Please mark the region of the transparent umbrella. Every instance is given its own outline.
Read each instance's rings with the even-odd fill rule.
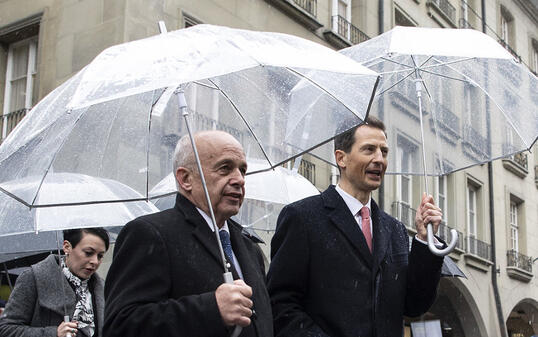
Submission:
[[[538,115],[536,107],[538,103],[537,78],[491,37],[472,29],[446,29],[403,27],[396,27],[390,31],[358,45],[345,49],[341,52],[382,75],[371,112],[385,122],[389,136],[390,148],[388,174],[414,174],[438,176],[530,149],[538,137]],[[441,252],[435,249],[432,240],[431,226],[428,226],[430,249],[435,252],[445,254],[452,250],[457,241],[453,239],[449,247]],[[453,231],[453,237],[458,235]],[[425,178],[427,192],[428,186]]]
[[[192,27],[112,47],[104,51],[82,71],[48,96],[31,111],[0,147],[0,188],[16,197],[28,207],[32,200],[15,195],[4,182],[31,176],[40,176],[45,179],[49,172],[79,173],[101,178],[116,180],[131,187],[136,193],[127,200],[147,200],[149,191],[172,170],[170,159],[177,140],[188,132],[180,118],[182,113],[195,130],[217,129],[226,131],[240,140],[248,157],[266,160],[264,170],[276,166],[336,137],[338,125],[346,120],[350,128],[361,122],[368,112],[378,75],[348,58],[316,43],[284,34],[256,32],[206,25]],[[301,92],[304,105],[298,109],[291,109],[289,92],[300,80],[305,88]],[[305,138],[304,123],[313,120],[317,123],[309,123],[309,136]],[[74,204],[86,204],[75,198],[62,201]],[[223,268],[227,271],[223,252],[220,246]],[[38,184],[32,194],[37,194]],[[310,103],[313,96],[316,103]]]

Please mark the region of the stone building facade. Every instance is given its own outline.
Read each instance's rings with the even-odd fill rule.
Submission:
[[[0,70],[0,139],[4,139],[30,108],[51,91],[80,70],[104,49],[113,45],[158,34],[157,22],[162,19],[170,30],[179,29],[200,23],[207,23],[245,29],[280,32],[296,35],[338,49],[362,42],[389,30],[396,25],[453,28],[469,28],[483,31],[497,40],[536,75],[538,71],[538,0],[229,0],[2,0],[0,4]],[[438,178],[430,178],[434,196],[443,203],[446,216],[441,232],[444,236],[451,227],[460,232],[460,242],[452,257],[468,278],[443,278],[440,286],[439,297],[429,313],[418,319],[406,319],[406,337],[422,322],[438,320],[444,336],[525,337],[538,334],[538,284],[533,263],[538,254],[538,156],[534,151],[520,154]],[[388,212],[399,218],[408,225],[410,236],[414,233],[412,222],[413,208],[417,206],[425,184],[419,176],[386,176],[382,189],[374,195]],[[337,180],[335,169],[306,154],[299,170],[321,190]],[[268,242],[272,232],[260,232]],[[269,244],[263,248],[268,257]]]

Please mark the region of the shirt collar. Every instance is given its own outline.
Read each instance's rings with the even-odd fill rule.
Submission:
[[[354,216],[359,212],[361,208],[365,206],[371,211],[371,196],[369,197],[368,202],[364,205],[357,199],[345,191],[337,184],[335,188],[346,204],[348,208]]]
[[[201,215],[204,219],[208,225],[212,232],[214,232],[214,228],[212,224],[212,220],[210,216],[205,213],[204,211],[197,207],[196,208]],[[229,234],[229,230],[228,225],[226,220],[224,223],[224,225],[218,230],[224,230],[228,232]]]

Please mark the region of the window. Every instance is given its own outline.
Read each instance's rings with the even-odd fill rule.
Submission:
[[[184,12],[183,13],[183,27],[186,28],[197,25],[202,23],[203,22],[190,15]]]
[[[488,256],[484,250],[483,243],[482,241],[478,240],[479,232],[479,203],[481,199],[480,194],[480,186],[474,181],[469,179],[467,185],[467,251],[472,254],[485,257],[486,258]]]
[[[436,201],[438,205],[442,210],[443,212],[443,216],[442,221],[446,224],[448,224],[448,212],[447,193],[448,187],[447,189],[448,184],[447,183],[448,177],[446,176],[439,176],[436,180],[437,190],[437,194]]]
[[[510,203],[510,243],[511,249],[517,253],[519,252],[519,242],[518,238],[519,234],[518,217],[518,206],[516,202],[512,201]]]
[[[414,211],[411,207],[413,194],[413,180],[411,174],[414,170],[414,163],[417,163],[417,156],[418,146],[409,139],[403,136],[399,135],[397,140],[396,155],[396,169],[398,173],[397,178],[397,202],[398,208],[395,212],[397,218],[403,222],[406,226],[410,228],[414,226]]]
[[[34,103],[33,96],[37,71],[37,48],[40,23],[42,14],[37,14],[19,21],[13,22],[0,28],[0,44],[3,48],[2,52],[4,56],[1,61],[6,63],[0,65],[0,78],[4,83],[4,90],[0,94],[3,95],[2,117],[0,117],[0,141],[4,139],[24,116]]]
[[[350,27],[351,19],[351,0],[332,0],[332,23],[333,31],[351,41],[351,31]]]
[[[532,41],[531,46],[532,44],[531,53],[531,64],[530,66],[532,70],[536,73],[538,73],[538,40],[532,39]]]
[[[469,236],[476,238],[477,234],[477,187],[470,185],[468,187],[468,214],[467,218],[468,226],[467,230]]]
[[[413,27],[418,25],[404,12],[404,11],[397,7],[395,7],[394,14],[394,18],[395,26],[409,26]]]
[[[513,24],[513,17],[511,13],[503,6],[501,6],[500,11],[501,12],[500,19],[500,32],[501,42],[510,52],[514,53],[512,49],[514,47]]]
[[[315,166],[316,165],[311,162],[304,159],[302,159],[302,160],[299,167],[298,172],[300,174],[303,176],[313,184],[315,185]]]

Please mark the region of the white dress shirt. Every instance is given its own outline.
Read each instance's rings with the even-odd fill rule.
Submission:
[[[336,190],[343,199],[351,213],[352,213],[359,226],[362,232],[362,218],[359,212],[362,207],[366,206],[370,211],[370,216],[372,215],[371,208],[371,195],[369,198],[368,202],[364,205],[358,200],[354,197],[345,191],[337,184],[335,187]],[[444,246],[434,237],[434,243],[436,247],[441,248]],[[373,228],[373,219],[370,222],[370,231],[372,236],[372,240],[374,239],[373,237],[374,233]],[[420,239],[416,234],[415,239],[419,242],[427,245],[426,241]]]
[[[198,211],[202,216],[206,222],[213,233],[214,233],[214,228],[212,224],[212,220],[210,216],[208,215],[203,211],[197,207],[196,208]],[[240,278],[243,279],[243,276],[240,265],[237,259],[233,250],[233,245],[232,248],[232,257],[234,265],[235,268]],[[218,231],[223,230],[229,233],[229,230],[228,225],[226,220],[224,224]]]

